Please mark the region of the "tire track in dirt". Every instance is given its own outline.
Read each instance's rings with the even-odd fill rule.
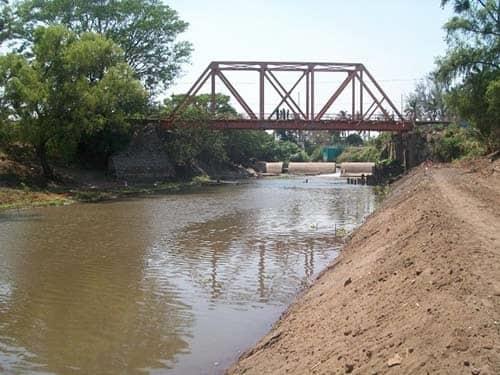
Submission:
[[[453,180],[453,170],[447,169],[433,169],[432,176],[450,207],[451,212],[460,220],[468,225],[471,233],[476,236],[478,240],[485,243],[491,248],[500,252],[500,219],[485,209],[483,202],[464,191]]]

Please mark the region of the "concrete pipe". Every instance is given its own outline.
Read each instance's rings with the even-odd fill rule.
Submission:
[[[327,174],[332,174],[336,172],[336,162],[290,162],[288,166],[288,174],[304,175]]]
[[[374,171],[375,163],[371,162],[345,162],[340,164],[341,173],[341,177],[361,177],[362,175],[367,176],[372,175]]]
[[[276,174],[277,175],[282,173],[283,169],[283,162],[267,162],[265,168],[265,173],[274,174]]]

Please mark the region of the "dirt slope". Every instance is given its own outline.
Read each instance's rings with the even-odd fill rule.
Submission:
[[[500,162],[482,161],[462,167],[439,166],[417,169],[400,181],[383,205],[355,234],[337,261],[289,310],[270,333],[230,369],[228,373],[263,374],[344,374],[500,374]]]

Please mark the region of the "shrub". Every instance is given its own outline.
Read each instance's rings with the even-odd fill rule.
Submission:
[[[432,139],[431,142],[431,151],[434,160],[445,162],[449,162],[458,159],[471,158],[483,155],[486,151],[485,147],[470,127],[461,127],[456,125],[452,125],[445,129],[441,135]]]
[[[293,154],[289,157],[289,161],[296,162],[306,162],[310,161],[309,155],[303,150],[300,150],[300,151],[294,154]]]
[[[323,161],[323,149],[324,147],[320,145],[315,148],[314,149],[311,154],[310,157],[310,161],[316,162]]]
[[[360,147],[348,147],[341,153],[337,159],[337,163],[346,162],[378,162],[380,158],[380,152],[373,144],[368,146]]]

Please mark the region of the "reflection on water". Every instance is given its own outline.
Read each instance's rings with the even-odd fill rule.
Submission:
[[[210,188],[201,192],[99,204],[93,204],[0,213],[0,372],[79,373],[218,373],[243,350],[265,333],[300,288],[327,265],[337,254],[338,246],[333,237],[335,225],[351,229],[374,209],[374,195],[370,187],[346,185],[338,179],[317,177],[304,184],[303,179],[263,180],[235,187]]]

